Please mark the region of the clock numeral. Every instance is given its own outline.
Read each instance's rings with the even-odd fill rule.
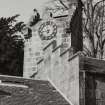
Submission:
[[[50,25],[51,24],[49,20],[48,22],[47,20],[46,25]]]
[[[57,29],[57,26],[55,25],[52,26],[54,27],[52,28]]]

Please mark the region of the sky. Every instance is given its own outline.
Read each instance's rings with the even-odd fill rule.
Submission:
[[[42,8],[47,1],[50,1],[48,0],[0,0],[0,17],[4,17],[13,16],[16,14],[20,14],[20,17],[18,18],[19,22],[21,20],[25,22],[28,22],[29,18],[30,17],[32,13],[34,8],[39,9],[37,10],[41,13],[39,14],[42,14],[42,9],[44,8]]]

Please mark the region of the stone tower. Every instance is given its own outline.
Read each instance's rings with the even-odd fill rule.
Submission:
[[[62,46],[60,50],[60,52],[61,52],[65,51],[69,46],[70,48],[70,43],[71,37],[70,39],[70,34],[67,33],[66,30],[69,26],[69,23],[74,10],[75,10],[75,6],[73,2],[73,5],[69,5],[65,0],[64,0],[65,6],[67,7],[65,7],[58,1],[52,1],[45,4],[47,5],[45,5],[42,17],[42,20],[37,23],[36,25],[31,27],[32,31],[32,36],[25,44],[24,62],[24,72],[23,76],[29,78],[33,73],[37,72],[37,68],[36,63],[37,62],[42,58],[44,57],[44,53],[43,49],[52,41],[55,40],[56,46]],[[71,15],[69,15],[69,11],[71,11]],[[59,7],[57,6],[58,4],[59,6]],[[49,53],[51,52],[46,52]],[[70,6],[70,9],[69,7]]]

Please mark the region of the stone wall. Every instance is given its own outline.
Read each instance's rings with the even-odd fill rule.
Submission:
[[[100,60],[92,58],[82,56],[82,54],[83,53],[79,52],[71,57],[71,49],[67,49],[65,52],[61,53],[60,50],[61,46],[57,46],[55,49],[51,50],[52,46],[49,46],[46,50],[46,51],[50,50],[50,53],[52,50],[51,57],[50,55],[46,55],[46,58],[40,61],[39,61],[37,66],[39,69],[38,73],[35,76],[34,74],[34,79],[42,80],[46,80],[50,81],[51,85],[52,83],[60,93],[69,100],[69,102],[73,104],[74,105],[85,105],[85,101],[88,102],[90,102],[87,100],[92,100],[92,98],[88,96],[92,94],[94,94],[88,92],[90,88],[86,86],[89,82],[90,77],[89,79],[90,76],[92,80],[91,83],[95,82],[94,81],[98,84],[97,85],[98,92],[96,91],[95,96],[103,100],[105,99],[100,97],[102,96],[99,95],[99,96],[96,94],[104,94],[103,89],[105,82],[102,83],[102,80],[105,80],[104,78],[105,74],[105,62],[104,60]],[[92,102],[96,102],[100,103],[102,102],[97,100],[99,99],[97,99]],[[88,85],[90,86],[92,85],[93,87],[94,88],[94,84],[92,84]],[[94,92],[95,90],[95,89],[92,89],[91,92]],[[91,104],[89,103],[89,105],[93,105]],[[100,85],[100,86],[98,85],[99,83]]]
[[[78,57],[70,61],[68,61],[71,52],[69,48],[65,50],[65,51],[61,53],[61,51],[60,51],[62,47],[62,45],[58,46],[57,46],[54,48],[52,48],[53,44],[49,44],[51,45],[46,46],[45,50],[44,48],[45,54],[46,54],[44,59],[38,62],[37,65],[38,70],[37,74],[35,74],[33,78],[35,79],[42,80],[48,80],[53,84],[54,84],[59,91],[72,103],[75,105],[80,105],[78,104],[79,102],[79,66],[78,61],[79,61]],[[51,52],[49,54],[45,53],[47,52]]]
[[[64,17],[64,18],[57,19],[53,19],[41,20],[37,25],[32,27],[32,36],[26,43],[25,41],[24,60],[24,77],[30,78],[31,74],[35,73],[37,71],[37,67],[36,66],[38,61],[43,58],[46,59],[49,54],[50,54],[51,57],[52,51],[55,48],[50,47],[48,48],[47,46],[51,45],[49,44],[52,43],[53,41],[57,41],[55,43],[57,44],[52,47],[56,46],[54,47],[56,47],[62,44],[62,48],[60,48],[60,52],[64,52],[66,49],[70,47],[70,42],[71,36],[68,34],[66,34],[65,29],[67,28],[66,23],[68,22],[64,21],[65,20],[63,19],[68,20],[68,17]],[[41,24],[43,24],[43,22],[47,22],[48,20],[54,22],[57,26],[57,33],[55,37],[50,40],[42,40],[39,35],[38,30]],[[45,51],[42,49],[46,48],[47,47],[47,48]]]
[[[67,56],[68,56],[67,52],[64,56],[63,58],[63,56],[61,57],[58,56],[58,57],[55,55],[51,56],[53,57],[52,62],[51,70],[48,74],[49,78],[48,76],[49,80],[50,80],[54,83],[59,90],[75,105],[78,105],[79,101],[79,71],[78,58],[74,59],[69,62],[68,61]]]

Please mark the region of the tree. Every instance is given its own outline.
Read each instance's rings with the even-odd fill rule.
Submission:
[[[25,24],[22,22],[17,22],[16,18],[20,15],[16,15],[11,17],[6,18],[2,17],[0,19],[0,69],[1,67],[0,71],[0,75],[1,74],[11,75],[22,76],[23,69],[22,68],[23,64],[22,66],[23,60],[23,54],[24,42],[22,37],[20,33],[19,35],[17,34],[22,32],[20,31],[24,28]]]
[[[75,53],[79,51],[83,51],[83,37],[82,33],[83,35],[82,28],[82,16],[83,4],[81,0],[78,0],[78,4],[74,13],[71,19],[70,25],[71,39],[71,46],[73,49],[73,53]]]
[[[105,9],[105,4],[103,0],[97,1],[99,2],[95,2],[92,0],[87,0],[87,1],[84,6],[84,14],[85,18],[83,18],[83,25],[84,37],[88,40],[89,46],[88,53],[91,53],[88,55],[96,58],[103,59],[105,40],[105,14],[104,7]]]

